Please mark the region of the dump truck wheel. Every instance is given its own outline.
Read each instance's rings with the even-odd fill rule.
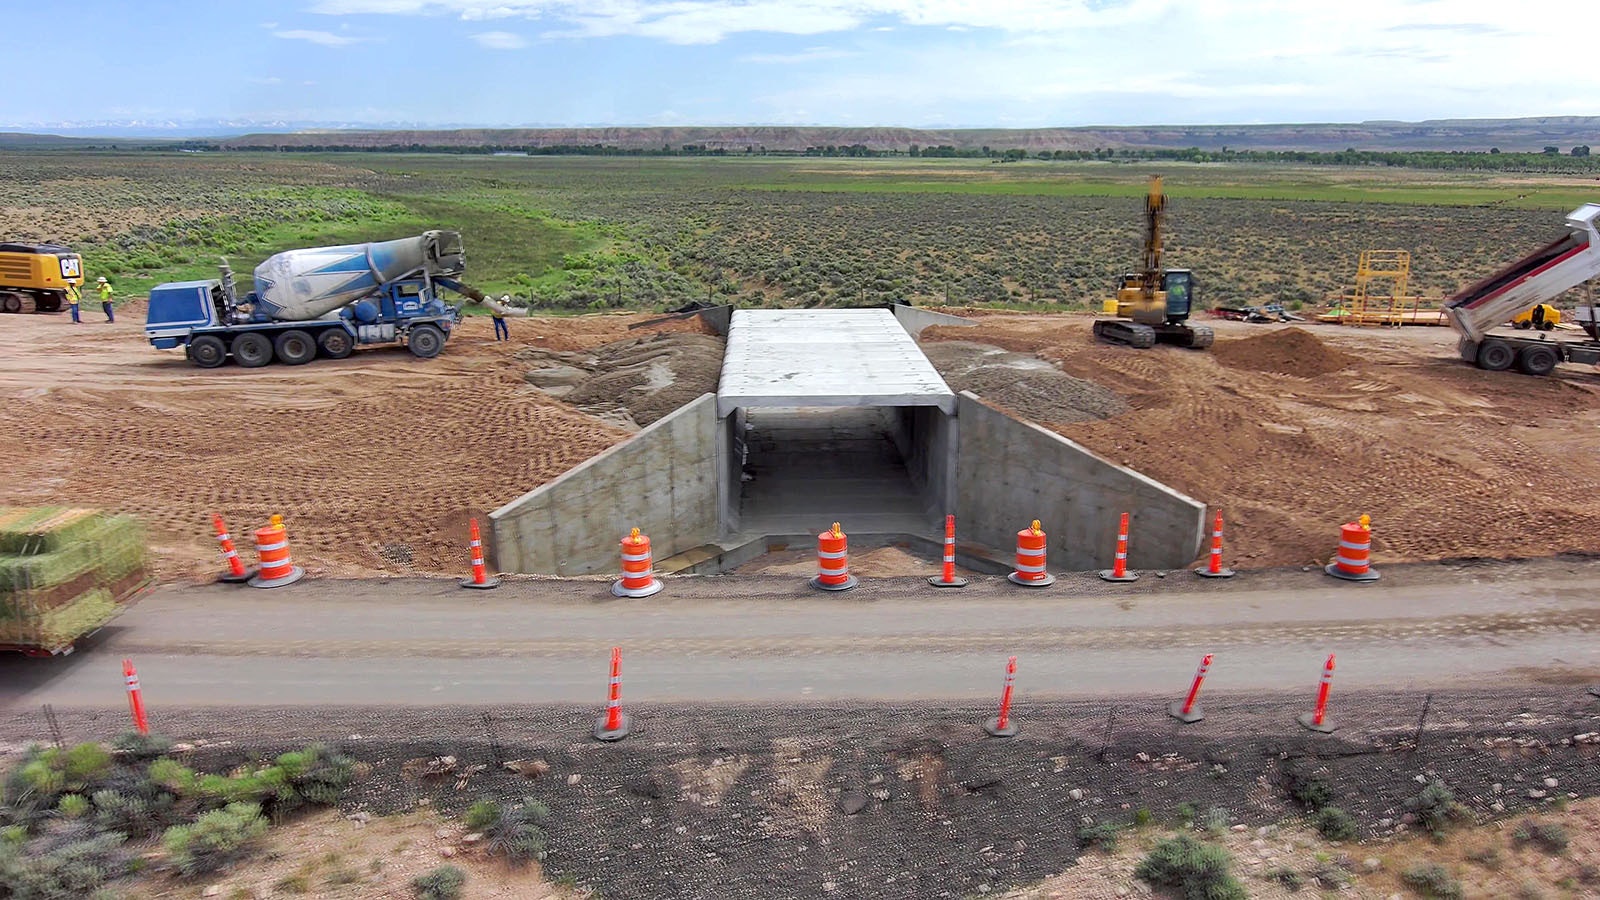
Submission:
[[[272,344],[265,335],[258,333],[246,333],[238,336],[232,341],[231,350],[237,363],[242,367],[251,368],[266,366],[272,361],[273,355]]]
[[[316,357],[317,344],[309,333],[299,330],[290,330],[279,335],[273,344],[278,359],[287,365],[301,365],[309,362]]]
[[[442,332],[433,325],[425,324],[411,329],[408,338],[408,346],[413,355],[419,358],[426,359],[436,357],[442,350],[444,339]]]
[[[343,359],[349,357],[354,349],[354,342],[348,333],[341,329],[335,328],[324,331],[318,338],[318,343],[323,355],[330,359]]]
[[[188,346],[188,356],[193,364],[202,368],[215,368],[225,364],[228,350],[221,339],[212,335],[203,335],[190,342]]]
[[[1545,376],[1551,374],[1559,360],[1557,353],[1552,348],[1544,347],[1530,347],[1524,349],[1518,356],[1517,363],[1519,370],[1527,374],[1537,376]]]
[[[1477,353],[1476,362],[1479,368],[1491,371],[1502,371],[1510,367],[1516,358],[1516,353],[1510,345],[1502,341],[1494,340],[1485,341],[1480,345]]]

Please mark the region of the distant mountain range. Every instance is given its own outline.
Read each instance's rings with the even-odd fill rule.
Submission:
[[[337,147],[366,149],[429,148],[533,148],[598,144],[625,150],[680,149],[686,145],[732,152],[768,150],[802,151],[809,147],[862,145],[876,151],[949,146],[958,149],[1092,150],[1098,148],[1171,149],[1183,148],[1330,152],[1347,149],[1390,151],[1440,150],[1445,151],[1538,151],[1552,145],[1565,152],[1578,145],[1600,146],[1600,115],[1506,119],[1458,119],[1415,122],[1372,121],[1355,124],[1303,124],[1041,128],[1037,129],[942,129],[751,126],[531,128],[427,128],[380,126],[349,128],[277,123],[216,123],[213,131],[199,132],[197,123],[115,133],[113,124],[73,127],[48,136],[0,132],[0,147],[104,146],[113,140],[134,143],[150,139],[203,141],[220,149]]]

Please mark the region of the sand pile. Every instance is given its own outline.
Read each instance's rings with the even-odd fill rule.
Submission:
[[[1066,375],[1049,362],[1028,354],[1011,352],[992,345],[965,341],[941,341],[924,345],[924,352],[952,389],[971,391],[987,401],[1024,418],[1043,424],[1056,424],[1108,418],[1127,410],[1127,404],[1113,392],[1092,382]]]
[[[545,392],[597,417],[626,428],[637,429],[657,421],[702,394],[717,390],[724,347],[722,338],[698,333],[653,333],[645,336],[614,342],[583,352],[528,348],[518,351],[515,357],[533,365],[524,380]]]
[[[1358,362],[1355,357],[1326,345],[1315,336],[1300,328],[1284,328],[1241,339],[1216,342],[1211,352],[1220,363],[1231,368],[1305,377],[1317,377],[1341,370]]]

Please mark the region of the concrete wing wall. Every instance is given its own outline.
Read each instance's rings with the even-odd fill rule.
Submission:
[[[1015,551],[1016,533],[1036,517],[1049,536],[1049,567],[1055,571],[1081,571],[1111,567],[1120,513],[1130,512],[1129,566],[1136,569],[1167,569],[1185,566],[1197,558],[1205,525],[1205,505],[1134,471],[1102,459],[1085,448],[1043,428],[1016,419],[982,402],[974,393],[964,391],[959,395],[959,443],[957,504],[958,530],[963,540],[977,542],[1004,553]]]
[[[914,338],[918,337],[923,329],[935,325],[947,325],[961,327],[972,327],[979,324],[971,319],[895,303],[891,308],[894,315],[904,329]]]
[[[636,526],[651,538],[653,555],[659,560],[715,540],[718,532],[718,492],[717,479],[719,434],[714,395],[708,392],[628,439],[491,513],[496,568],[506,572],[576,575],[620,571],[619,540]]]

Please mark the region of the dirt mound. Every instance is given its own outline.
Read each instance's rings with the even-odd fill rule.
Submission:
[[[716,391],[725,343],[721,338],[698,333],[672,333],[655,333],[602,345],[586,353],[530,348],[518,351],[517,358],[534,365],[524,378],[541,390],[608,422],[635,429],[651,424],[704,393]]]
[[[1319,338],[1300,328],[1283,328],[1242,339],[1221,341],[1213,346],[1212,353],[1219,362],[1232,368],[1306,377],[1316,377],[1338,371],[1359,362],[1355,357],[1326,345]]]
[[[1108,418],[1127,410],[1127,404],[1113,392],[1092,382],[1066,375],[1049,362],[1027,354],[1008,351],[994,345],[962,341],[941,341],[923,346],[927,356],[954,391],[967,390],[1022,417],[1044,424],[1065,423]]]

